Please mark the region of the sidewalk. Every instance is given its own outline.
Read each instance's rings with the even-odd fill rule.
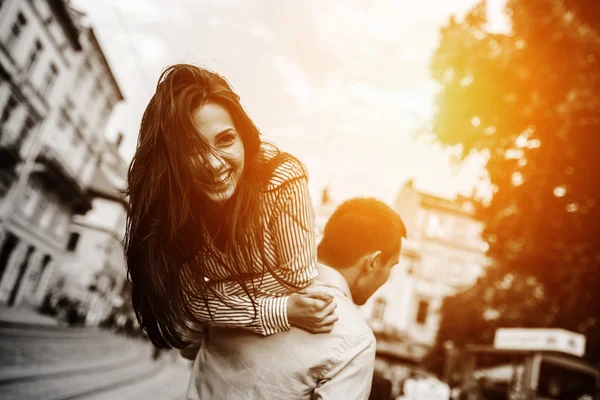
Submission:
[[[5,305],[0,305],[0,325],[35,325],[56,326],[60,325],[58,321],[52,317],[40,314],[38,311],[32,308],[24,306],[18,307],[9,307]]]

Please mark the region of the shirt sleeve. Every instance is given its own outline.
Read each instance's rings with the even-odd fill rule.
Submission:
[[[367,400],[370,394],[373,376],[375,360],[376,343],[372,333],[368,333],[361,336],[341,354],[337,361],[333,363],[331,367],[323,376],[314,391],[312,399],[333,400],[337,399],[360,400]]]
[[[304,288],[312,282],[317,274],[316,265],[317,261],[315,215],[308,188],[307,178],[301,177],[288,183],[284,190],[284,202],[275,220],[274,227],[275,243],[278,255],[278,273],[280,277],[298,287]]]
[[[240,285],[236,282],[215,282],[210,284],[213,290],[220,293],[221,298],[213,296],[207,299],[208,308],[203,300],[198,299],[191,302],[196,317],[208,325],[220,326],[232,328],[241,328],[263,336],[274,334],[289,326],[287,318],[287,306],[288,296],[274,297],[261,297],[256,300],[256,313],[250,297],[244,294],[233,295],[229,293],[242,291]]]
[[[315,225],[315,215],[310,196],[306,177],[301,177],[287,182],[280,196],[280,206],[276,214],[272,231],[276,250],[278,257],[278,264],[275,272],[280,279],[291,284],[290,290],[303,288],[309,285],[317,275],[316,265],[317,259]],[[280,307],[278,303],[282,298],[286,303],[289,297],[280,298],[265,298],[261,310],[262,325],[268,334],[289,330],[290,326],[287,316],[287,303]]]

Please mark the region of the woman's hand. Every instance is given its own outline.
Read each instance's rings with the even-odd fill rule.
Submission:
[[[287,304],[287,314],[289,323],[294,326],[305,330],[312,333],[327,333],[331,331],[334,324],[338,319],[337,315],[334,312],[337,306],[332,295],[326,292],[312,289],[307,289],[290,295]]]

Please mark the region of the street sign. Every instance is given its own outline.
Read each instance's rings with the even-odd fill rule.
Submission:
[[[500,328],[496,330],[494,343],[494,347],[499,349],[518,350],[555,351],[582,357],[585,351],[586,339],[584,335],[561,329],[531,328]]]
[[[448,385],[434,378],[429,378],[422,380],[415,380],[410,378],[404,383],[405,399],[408,400],[448,400],[450,397],[450,389]]]

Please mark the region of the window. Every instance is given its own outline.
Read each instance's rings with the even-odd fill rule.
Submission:
[[[387,304],[387,303],[386,299],[382,298],[377,298],[374,303],[372,315],[373,320],[383,322],[385,313],[385,308]]]
[[[459,282],[463,280],[463,273],[462,263],[457,260],[453,260],[455,261],[450,261],[449,266],[450,264],[449,271],[449,275],[451,282]]]
[[[102,82],[100,78],[98,78],[95,85],[95,90],[99,93],[101,93],[103,89],[103,87]]]
[[[35,126],[36,122],[31,116],[27,116],[20,130],[17,138],[16,143],[18,147],[26,140],[30,133],[33,127]]]
[[[70,218],[69,214],[62,212],[60,212],[55,223],[55,233],[61,236],[65,235],[70,222]]]
[[[101,121],[104,122],[107,120],[110,114],[111,110],[111,106],[110,101],[107,100],[102,110],[101,117]]]
[[[75,105],[70,97],[67,95],[65,99],[65,110],[73,110],[75,107]]]
[[[420,231],[424,231],[426,230],[427,218],[427,212],[420,208],[417,212],[417,226]]]
[[[40,194],[40,190],[38,186],[34,183],[29,183],[26,187],[23,194],[23,200],[19,203],[22,207],[23,213],[26,217],[31,217],[34,211],[36,204],[38,198]]]
[[[91,105],[91,103],[97,98],[100,93],[100,91],[98,85],[94,85],[91,90],[89,97],[89,102],[87,103]]]
[[[41,90],[42,96],[46,97],[49,93],[51,90],[54,83],[55,82],[58,75],[58,70],[57,66],[53,63],[50,63],[49,69],[46,73],[44,79],[43,85]]]
[[[32,186],[28,184],[23,191],[22,200],[20,203],[22,207],[23,212],[27,215],[29,215],[32,208],[30,205],[33,199],[34,194],[34,190]]]
[[[74,131],[72,136],[71,145],[74,147],[78,147],[82,140],[82,135],[79,129],[74,129]]]
[[[84,62],[79,66],[78,70],[74,83],[75,83],[74,87],[77,89],[85,76],[87,71],[88,71]]]
[[[427,236],[432,237],[434,237],[440,226],[439,219],[436,215],[429,215],[429,217],[427,221]]]
[[[424,324],[426,323],[429,311],[429,302],[425,300],[420,300],[418,304],[416,319],[415,319],[418,324]]]
[[[462,218],[458,218],[455,223],[455,234],[458,239],[464,239],[466,236],[468,226],[468,222],[464,219]]]
[[[543,360],[540,366],[539,381],[537,391],[538,398],[551,399],[594,399],[596,392],[596,379],[593,373],[583,371],[564,365],[550,363]]]
[[[18,103],[16,97],[13,95],[11,95],[8,100],[4,108],[0,117],[0,125],[2,125],[8,122],[12,113],[13,110],[17,107]]]
[[[48,228],[57,210],[56,204],[53,202],[48,201],[46,206],[41,215],[40,222],[40,226],[44,229]]]
[[[63,108],[57,122],[57,128],[62,131],[63,130],[66,128],[69,121],[65,110]]]
[[[77,125],[80,131],[85,131],[87,127],[87,121],[83,118],[85,117],[80,117],[78,124],[79,125]]]
[[[72,252],[74,252],[78,244],[80,238],[80,234],[77,232],[71,232],[68,240],[67,247],[67,251]]]
[[[442,216],[430,214],[428,220],[427,229],[427,233],[426,231],[427,236],[432,237],[445,238],[446,232],[444,225],[445,220],[442,217]]]
[[[6,42],[6,46],[9,51],[15,45],[19,38],[24,27],[27,23],[27,20],[22,12],[17,13],[17,20],[13,24],[11,28],[10,34]]]
[[[49,207],[50,203],[46,193],[40,193],[37,200],[35,205],[35,209],[32,214],[33,214],[32,221],[33,223],[38,222],[41,217],[45,214],[47,208]]]
[[[31,51],[28,57],[25,69],[26,74],[29,74],[32,70],[39,59],[40,54],[43,50],[43,46],[40,40],[36,39],[34,44],[34,48]]]
[[[107,122],[111,112],[112,108],[111,103],[109,99],[107,99],[102,107],[98,121],[99,129],[102,129],[104,125]]]

